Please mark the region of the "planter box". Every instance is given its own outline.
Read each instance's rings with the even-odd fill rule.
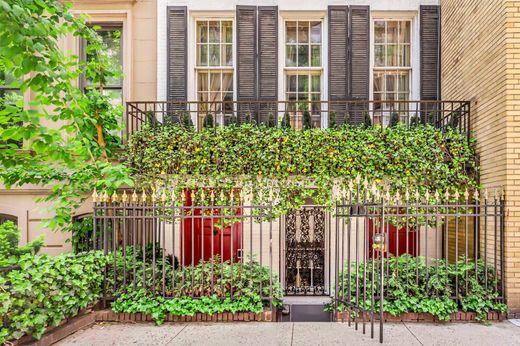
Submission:
[[[472,312],[457,312],[452,314],[449,321],[441,321],[436,317],[428,313],[406,313],[396,316],[384,312],[384,322],[420,322],[424,323],[433,322],[478,322],[476,319],[476,313]],[[508,315],[495,312],[489,312],[487,316],[487,320],[492,321],[502,321],[506,319]],[[346,322],[349,321],[349,313],[345,312],[338,312],[337,317],[338,321]],[[350,318],[350,321],[355,322],[363,322],[363,315],[361,315],[355,318]],[[371,321],[371,317],[370,313],[365,312],[365,322]],[[379,314],[374,314],[374,321],[379,321]]]

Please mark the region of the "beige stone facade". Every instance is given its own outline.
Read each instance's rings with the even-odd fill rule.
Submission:
[[[507,302],[512,311],[520,311],[520,133],[520,5],[519,1],[489,0],[441,0],[442,24],[442,99],[462,99],[471,101],[471,116],[473,135],[476,139],[481,162],[481,181],[485,188],[504,188],[506,198],[505,239],[505,270]]]
[[[117,24],[122,26],[123,71],[124,75],[123,86],[123,101],[156,100],[156,0],[115,0],[101,1],[79,0],[74,2],[74,12],[88,15],[90,22],[98,24]],[[41,228],[41,222],[50,216],[46,210],[48,206],[36,202],[37,198],[45,195],[46,188],[28,186],[6,190],[0,187],[0,213],[16,218],[22,233],[21,239],[23,243],[34,239],[41,234],[45,234],[45,245],[42,250],[44,253],[55,254],[70,250],[70,243],[65,242],[67,234],[50,232]],[[78,40],[71,38],[59,42],[65,50],[75,53],[79,51],[80,44]],[[77,215],[89,211],[90,203],[86,203],[84,207],[77,211]],[[25,95],[27,101],[31,95]]]

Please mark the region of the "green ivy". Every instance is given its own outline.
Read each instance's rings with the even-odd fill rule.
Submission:
[[[256,294],[245,296],[239,296],[232,299],[229,297],[223,299],[218,297],[217,295],[205,296],[198,298],[194,298],[187,296],[169,299],[152,295],[143,289],[130,289],[127,293],[121,294],[116,301],[113,302],[112,307],[113,311],[117,312],[132,313],[141,313],[151,315],[154,320],[157,324],[162,324],[167,314],[179,316],[192,316],[197,313],[212,314],[226,312],[248,312],[259,313],[263,311],[263,303],[261,297]]]
[[[301,131],[288,128],[272,128],[250,124],[203,130],[197,132],[178,126],[170,126],[157,130],[146,128],[132,135],[126,152],[133,175],[140,188],[147,189],[174,185],[178,187],[179,197],[185,187],[216,186],[227,188],[240,186],[258,202],[265,202],[272,197],[274,215],[280,215],[293,208],[298,208],[310,198],[317,204],[333,206],[337,198],[332,191],[345,191],[352,180],[359,176],[361,180],[357,186],[361,187],[365,179],[370,185],[374,184],[381,192],[387,188],[393,193],[407,189],[413,194],[417,190],[420,196],[437,191],[443,196],[446,190],[453,196],[456,190],[461,197],[466,189],[471,190],[479,186],[471,172],[476,172],[478,168],[475,159],[474,142],[468,142],[466,135],[455,130],[441,131],[429,126],[406,127],[399,124],[391,128],[346,126],[324,130],[312,129]]]
[[[461,310],[465,312],[476,312],[478,320],[486,320],[488,312],[493,311],[505,313],[508,307],[498,300],[499,294],[496,288],[498,284],[498,278],[495,270],[491,266],[487,266],[479,259],[475,265],[474,261],[462,257],[456,264],[447,262],[443,259],[429,259],[427,264],[424,257],[414,257],[405,255],[385,260],[383,274],[385,298],[383,304],[384,311],[395,316],[408,312],[421,313],[429,313],[437,317],[441,320],[449,320],[452,313]],[[371,297],[372,292],[380,293],[380,285],[381,263],[379,259],[350,264],[350,276],[346,269],[339,274],[340,282],[340,290],[346,300],[350,295],[350,303],[357,305],[367,309],[372,309],[372,299],[363,299],[365,291],[367,297]],[[338,310],[347,312],[347,307],[343,304],[339,304]],[[374,311],[380,311],[379,301],[375,301]],[[334,309],[331,303],[329,310]],[[453,297],[459,297],[459,302]],[[372,267],[375,272],[372,276]]]
[[[101,289],[103,278],[102,268],[106,263],[106,258],[100,251],[82,255],[65,254],[54,256],[26,254],[20,257],[18,263],[21,268],[0,274],[0,315],[4,317],[0,330],[0,343],[14,339],[18,339],[27,333],[37,339],[40,338],[48,326],[56,326],[65,318],[77,315],[79,311],[96,301],[101,295]]]
[[[11,221],[7,221],[0,225],[0,267],[6,267],[11,265],[15,265],[18,263],[20,256],[27,254],[36,254],[43,244],[43,236],[39,236],[34,240],[20,247],[19,244],[21,233],[20,229]]]

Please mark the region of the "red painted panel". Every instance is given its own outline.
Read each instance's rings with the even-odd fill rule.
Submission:
[[[420,240],[419,233],[415,228],[409,227],[410,228],[403,227],[399,229],[395,226],[390,224],[386,224],[382,233],[380,219],[376,222],[375,218],[368,218],[366,225],[369,242],[369,256],[372,257],[373,238],[375,234],[384,233],[387,240],[386,243],[387,247],[386,256],[398,256],[406,254],[413,256],[417,256],[419,253],[419,248]]]
[[[181,251],[181,263],[184,265],[198,264],[201,260],[207,261],[212,257],[218,255],[222,257],[224,261],[229,261],[232,257],[234,262],[239,260],[239,255],[241,248],[241,242],[242,224],[238,222],[231,224],[225,223],[225,227],[221,228],[222,219],[218,217],[220,214],[220,208],[214,208],[212,213],[205,209],[206,213],[202,218],[202,208],[185,209],[185,212],[190,214],[184,217],[181,233],[181,244],[183,244]],[[185,206],[192,206],[191,196],[188,190],[185,194]],[[236,216],[242,215],[242,208],[236,208]]]

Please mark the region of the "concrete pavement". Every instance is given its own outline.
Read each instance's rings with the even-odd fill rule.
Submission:
[[[378,345],[378,325],[376,324],[375,339],[370,339],[370,324],[366,325],[367,334],[363,335],[360,324],[358,330],[346,323],[315,323],[311,322],[287,323],[246,322],[242,323],[189,323],[167,324],[160,326],[145,324],[102,323],[76,333],[56,344],[61,346],[80,345],[193,345],[229,346],[280,345]],[[419,323],[388,323],[384,325],[384,345],[454,345],[458,346],[499,345],[520,345],[520,326],[506,321],[488,326],[476,323],[455,323],[447,324]]]

